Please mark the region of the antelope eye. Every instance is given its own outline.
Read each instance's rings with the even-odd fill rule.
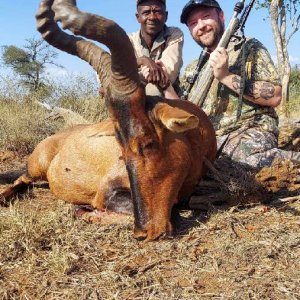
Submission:
[[[142,146],[142,154],[145,155],[150,154],[155,150],[157,149],[157,143],[153,141],[150,141],[148,142],[143,145]]]
[[[144,145],[143,149],[144,147],[144,151],[146,149],[153,149],[154,147],[154,142],[152,141],[150,142],[145,145]]]

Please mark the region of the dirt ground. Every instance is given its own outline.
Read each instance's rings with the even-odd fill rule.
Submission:
[[[180,212],[174,237],[149,243],[136,242],[132,236],[133,221],[131,216],[125,216],[115,223],[108,219],[100,224],[92,224],[74,217],[74,211],[72,206],[54,198],[49,191],[45,183],[36,184],[33,189],[18,199],[10,207],[0,207],[0,299],[262,299],[300,299],[300,166],[287,161],[274,163],[271,168],[266,168],[254,173],[249,173],[228,164],[228,161],[219,161],[215,169],[222,169],[225,163],[227,168],[226,175],[218,183],[219,191],[232,196],[221,200],[203,204],[201,192],[194,196],[194,209],[184,208]],[[300,124],[295,122],[291,124],[285,122],[281,128],[280,146],[286,149],[300,150],[299,136]],[[26,159],[12,152],[0,151],[0,174],[23,166]],[[222,180],[230,187],[225,191]],[[0,191],[8,185],[0,184]]]

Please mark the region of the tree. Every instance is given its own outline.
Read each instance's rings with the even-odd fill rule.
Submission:
[[[23,48],[20,48],[12,45],[8,46],[3,46],[2,59],[3,64],[10,68],[17,74],[21,77],[23,84],[24,84],[34,91],[38,90],[41,87],[46,85],[45,78],[42,76],[48,63],[55,66],[62,67],[54,62],[58,54],[57,54],[53,48],[42,39],[26,39],[26,43]]]
[[[278,68],[282,83],[282,105],[284,105],[288,100],[289,81],[291,72],[291,68],[289,60],[288,49],[288,45],[293,35],[299,30],[300,18],[300,12],[298,11],[300,0],[260,0],[259,3],[260,7],[268,8],[271,21],[272,29],[273,34],[276,46],[277,54],[277,58]],[[289,18],[289,22],[288,24],[287,18]]]

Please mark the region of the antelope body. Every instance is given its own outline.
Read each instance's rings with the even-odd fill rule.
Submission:
[[[51,191],[58,197],[75,204],[89,204],[98,209],[110,209],[123,212],[134,211],[134,236],[141,240],[153,240],[165,233],[172,233],[172,225],[170,221],[172,206],[191,194],[194,186],[205,173],[204,158],[214,161],[216,153],[216,140],[214,130],[208,118],[200,108],[188,101],[162,99],[145,95],[145,88],[140,84],[136,60],[132,46],[125,32],[114,22],[99,16],[80,12],[73,0],[42,0],[37,15],[38,30],[42,33],[43,38],[55,47],[84,59],[95,69],[105,90],[106,103],[112,119],[93,125],[81,125],[51,136],[40,143],[28,159],[28,177],[34,180],[41,178],[48,179]],[[74,36],[79,35],[105,44],[110,50],[110,54],[86,39]],[[76,35],[68,35],[57,26],[58,21]]]

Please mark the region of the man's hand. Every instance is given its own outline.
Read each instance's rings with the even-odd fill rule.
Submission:
[[[162,63],[162,62],[158,61],[154,61],[149,58],[145,57],[140,57],[142,58],[138,58],[138,65],[140,68],[144,81],[157,85],[163,89],[165,89],[170,83],[168,76]]]
[[[229,72],[228,65],[228,56],[227,52],[225,48],[220,47],[216,49],[210,54],[209,63],[213,70],[214,76],[217,80],[218,79],[221,83],[224,78],[230,74]]]
[[[161,61],[156,61],[157,66],[159,66],[161,71],[160,76],[161,74],[161,79],[158,83],[158,84],[163,90],[167,88],[170,84],[169,75],[168,77],[167,71],[165,67]]]

